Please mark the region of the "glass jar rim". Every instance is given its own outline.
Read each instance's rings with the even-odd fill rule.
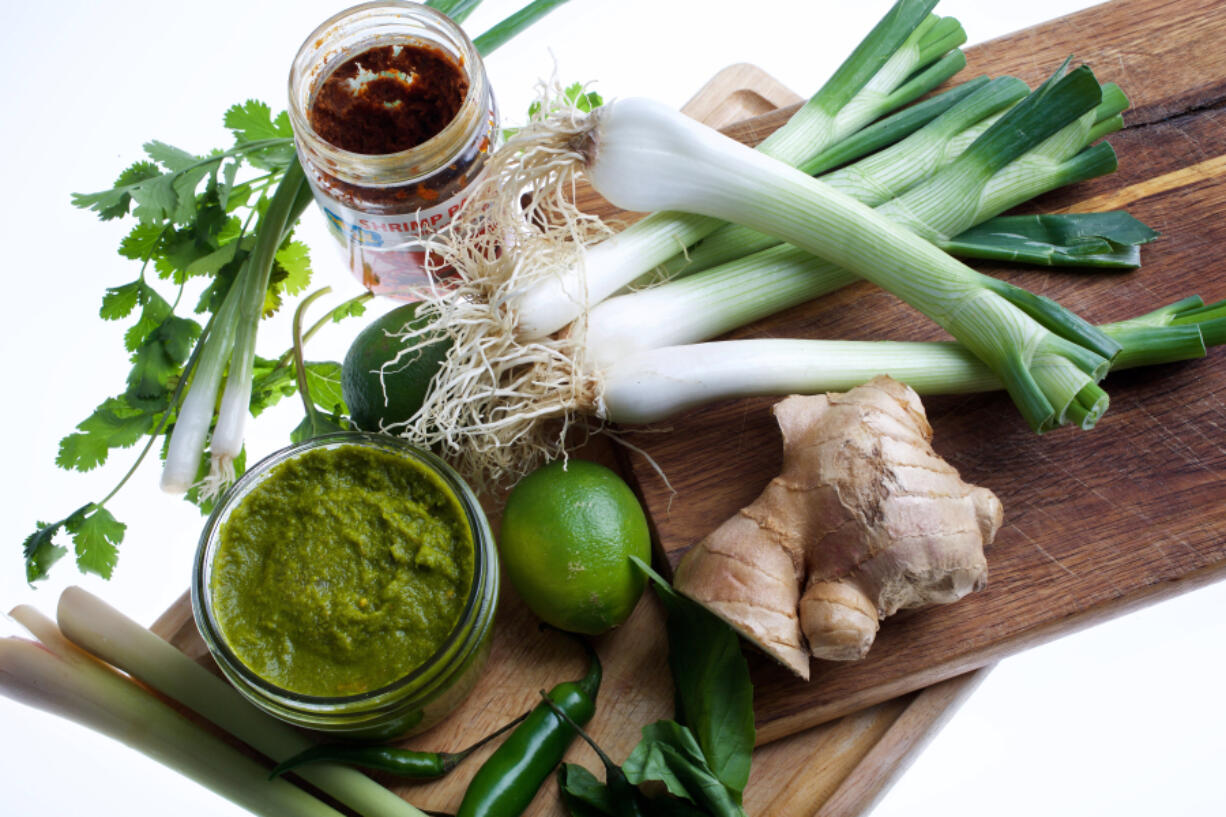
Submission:
[[[302,43],[293,61],[289,79],[289,116],[298,143],[308,142],[310,151],[325,162],[325,171],[349,183],[368,187],[399,186],[418,180],[449,164],[465,147],[465,137],[489,117],[489,86],[480,54],[467,34],[451,18],[429,6],[406,0],[376,0],[342,10],[319,25]],[[445,44],[454,48],[469,80],[467,92],[458,112],[441,131],[418,145],[394,153],[368,154],[349,151],[330,143],[314,130],[307,114],[315,82],[325,79],[349,53],[342,49],[331,55],[328,50],[344,32],[343,23],[403,20],[435,26],[449,41]],[[366,168],[374,179],[348,175],[344,169],[356,165]],[[390,34],[361,41],[362,48],[374,47]]]
[[[246,684],[283,705],[310,712],[327,712],[339,706],[376,709],[385,701],[396,703],[398,693],[421,682],[446,676],[451,667],[466,658],[463,643],[472,627],[480,623],[482,607],[488,600],[481,589],[490,579],[490,558],[497,559],[493,551],[493,536],[483,509],[471,488],[447,463],[430,452],[388,435],[354,431],[322,435],[275,451],[247,470],[217,501],[202,531],[193,568],[191,589],[192,605],[197,625],[211,653]],[[257,674],[239,658],[224,637],[213,609],[213,600],[207,579],[222,527],[230,513],[253,487],[277,466],[308,451],[323,448],[340,448],[345,446],[374,447],[413,459],[439,477],[453,493],[469,525],[473,541],[473,575],[464,608],[447,636],[430,656],[402,677],[381,687],[352,695],[326,696],[311,695],[286,689]]]

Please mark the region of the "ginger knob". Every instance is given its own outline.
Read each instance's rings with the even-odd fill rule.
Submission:
[[[676,573],[676,589],[713,610],[759,647],[803,677],[809,678],[809,654],[834,661],[863,658],[873,642],[880,620],[902,609],[954,601],[986,584],[987,568],[982,548],[991,542],[1003,518],[1000,502],[990,490],[969,485],[930,446],[932,432],[918,397],[909,387],[883,376],[843,394],[788,397],[773,408],[783,436],[783,469],[760,496],[687,552]]]

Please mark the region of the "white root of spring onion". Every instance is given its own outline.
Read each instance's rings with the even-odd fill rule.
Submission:
[[[257,710],[229,684],[212,674],[162,639],[82,588],[68,587],[61,595],[57,612],[58,625],[69,641],[180,703],[273,760],[280,762],[313,745],[303,734]],[[295,773],[364,817],[424,817],[423,813],[363,773],[343,765],[317,764],[303,767]],[[45,641],[40,631],[33,634]]]
[[[54,624],[27,606],[14,609],[11,616],[39,636],[41,643],[18,637],[0,638],[0,693],[25,704],[64,717],[113,738],[174,769],[255,814],[271,817],[340,817],[340,813],[317,798],[282,779],[268,780],[268,769],[190,721],[127,678],[75,647],[60,635]]]

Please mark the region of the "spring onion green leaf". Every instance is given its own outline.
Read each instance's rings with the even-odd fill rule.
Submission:
[[[959,257],[984,259],[1040,265],[1090,267],[1101,269],[1134,269],[1140,265],[1139,246],[1157,239],[1158,233],[1122,210],[1102,213],[1042,214],[997,217],[969,229],[943,243],[944,248]]]

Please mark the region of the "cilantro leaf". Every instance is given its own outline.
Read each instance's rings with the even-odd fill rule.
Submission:
[[[122,398],[108,398],[88,417],[76,427],[80,430],[61,439],[56,464],[66,470],[88,471],[105,462],[111,448],[131,446],[152,430],[154,417],[152,413],[135,409],[127,404]]]
[[[250,409],[252,416],[257,416],[264,410],[276,404],[281,398],[291,396],[296,392],[297,386],[293,370],[291,366],[280,366],[277,361],[262,358],[256,355],[253,368],[253,380]]]
[[[338,323],[347,318],[362,316],[366,310],[365,304],[361,301],[356,299],[352,299],[335,308],[331,314],[333,322]]]
[[[137,322],[130,327],[125,334],[124,341],[125,349],[130,352],[136,352],[147,339],[149,335],[171,314],[171,307],[155,290],[147,286],[142,286],[137,289],[137,301],[143,308]]]
[[[192,167],[198,163],[200,159],[188,152],[156,140],[152,140],[143,146],[146,153],[149,157],[171,171],[182,171]]]
[[[291,240],[283,244],[277,251],[275,255],[275,262],[286,274],[280,285],[281,291],[290,295],[297,295],[306,289],[310,282],[312,271],[308,249],[306,245],[298,241]]]
[[[108,288],[105,292],[99,314],[105,320],[117,320],[129,315],[142,300],[142,291],[145,286],[144,282],[139,279],[130,283],[116,287]]]
[[[347,412],[341,386],[342,367],[339,363],[328,361],[326,362],[306,362],[305,367],[309,394],[314,403],[329,414],[346,414]]]
[[[128,378],[128,388],[124,396],[132,406],[159,412],[167,407],[169,395],[173,391],[172,378],[177,377],[183,364],[190,354],[194,342],[201,332],[200,326],[192,320],[169,315],[148,336],[135,353],[133,366]]]
[[[26,564],[26,574],[27,582],[32,583],[47,578],[51,566],[67,553],[67,548],[54,544],[54,539],[67,520],[61,520],[55,523],[36,522],[37,530],[23,541],[23,552]],[[78,513],[90,507],[86,504]]]
[[[294,136],[287,117],[283,112],[274,122],[270,107],[262,101],[251,99],[244,103],[233,106],[226,111],[223,121],[226,128],[232,131],[239,143]]]
[[[112,220],[127,215],[132,198],[130,188],[161,175],[161,170],[155,163],[147,161],[139,161],[130,166],[119,175],[111,189],[89,194],[73,194],[72,199],[73,206],[98,212],[100,220]]]
[[[296,444],[316,437],[350,430],[339,422],[339,417],[331,417],[319,414],[305,416],[298,426],[290,432],[290,441]]]
[[[94,573],[109,580],[118,558],[118,547],[124,536],[126,525],[117,521],[105,508],[90,505],[85,507],[94,509],[92,513],[84,513],[85,509],[79,510],[63,522],[65,529],[72,534],[77,563],[80,571]]]
[[[133,228],[121,241],[119,249],[119,254],[124,257],[143,262],[154,254],[163,235],[165,228],[160,224],[154,223],[138,222]]]

